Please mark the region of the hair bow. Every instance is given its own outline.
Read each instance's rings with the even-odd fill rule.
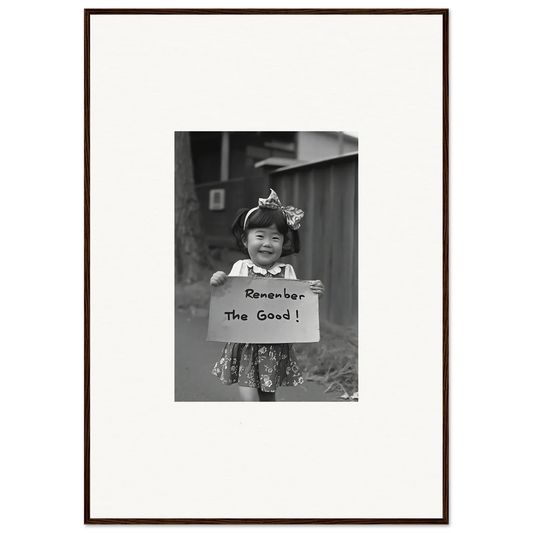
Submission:
[[[246,223],[250,214],[259,208],[280,209],[283,213],[287,222],[287,224],[291,229],[296,230],[300,228],[300,221],[304,215],[304,211],[293,206],[283,206],[280,201],[276,193],[272,188],[268,198],[260,198],[258,202],[258,207],[251,209],[246,216],[244,223],[244,227],[246,227]]]

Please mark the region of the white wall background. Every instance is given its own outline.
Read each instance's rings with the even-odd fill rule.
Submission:
[[[147,518],[233,516],[280,518],[294,516],[336,517],[441,517],[442,505],[442,359],[442,106],[442,21],[440,17],[234,16],[230,17],[94,16],[91,25],[91,517],[143,516]],[[168,402],[174,374],[173,179],[172,131],[195,129],[332,131],[343,129],[342,124],[355,124],[364,134],[364,155],[360,167],[359,254],[360,391],[365,400],[355,406],[327,403],[283,406],[284,417],[270,409],[258,416],[251,404]],[[302,488],[280,483],[276,476],[261,476],[261,484],[233,497],[242,483],[235,470],[257,463],[258,446],[268,450],[268,464],[287,463],[287,434],[299,456],[290,473]],[[212,447],[213,435],[220,450],[239,449],[238,459],[221,460]],[[354,52],[352,68],[337,60],[346,49]],[[358,483],[331,496],[331,488],[356,479]],[[256,422],[272,429],[259,439]],[[268,73],[273,71],[283,83],[273,84]],[[276,494],[266,508],[263,495]],[[253,49],[253,63],[241,52]],[[243,421],[238,427],[228,426],[228,420]],[[293,59],[279,64],[283,54]],[[182,439],[184,426],[191,438]],[[319,103],[322,95],[336,95]],[[322,32],[328,41],[315,39]]]

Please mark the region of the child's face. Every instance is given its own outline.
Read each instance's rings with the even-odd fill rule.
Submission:
[[[264,268],[268,268],[276,262],[281,256],[284,238],[279,232],[274,224],[267,228],[260,228],[250,229],[243,238],[244,243],[251,259],[255,264]]]

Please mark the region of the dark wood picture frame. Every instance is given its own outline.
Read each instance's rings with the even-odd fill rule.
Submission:
[[[448,42],[449,38],[448,26],[449,14],[448,9],[86,9],[84,15],[84,117],[84,308],[84,524],[91,524],[449,524],[449,518],[449,265],[448,261],[449,239],[449,168],[448,164],[449,144],[449,84],[448,80],[449,62]],[[90,334],[90,199],[90,125],[91,96],[90,91],[91,15],[201,15],[217,15],[323,15],[340,16],[375,15],[434,15],[442,17],[443,54],[442,89],[442,165],[442,244],[442,307],[443,324],[442,367],[443,390],[442,437],[442,518],[360,518],[318,519],[314,518],[274,519],[230,519],[220,518],[200,519],[188,518],[184,519],[124,518],[103,519],[91,518],[90,486],[91,482],[91,442],[90,423],[91,393],[90,370],[91,357]]]

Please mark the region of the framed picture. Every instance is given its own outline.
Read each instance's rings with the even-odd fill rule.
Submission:
[[[85,14],[85,524],[300,524],[448,524],[448,9],[278,9],[86,9]],[[278,403],[261,408],[256,402]]]

